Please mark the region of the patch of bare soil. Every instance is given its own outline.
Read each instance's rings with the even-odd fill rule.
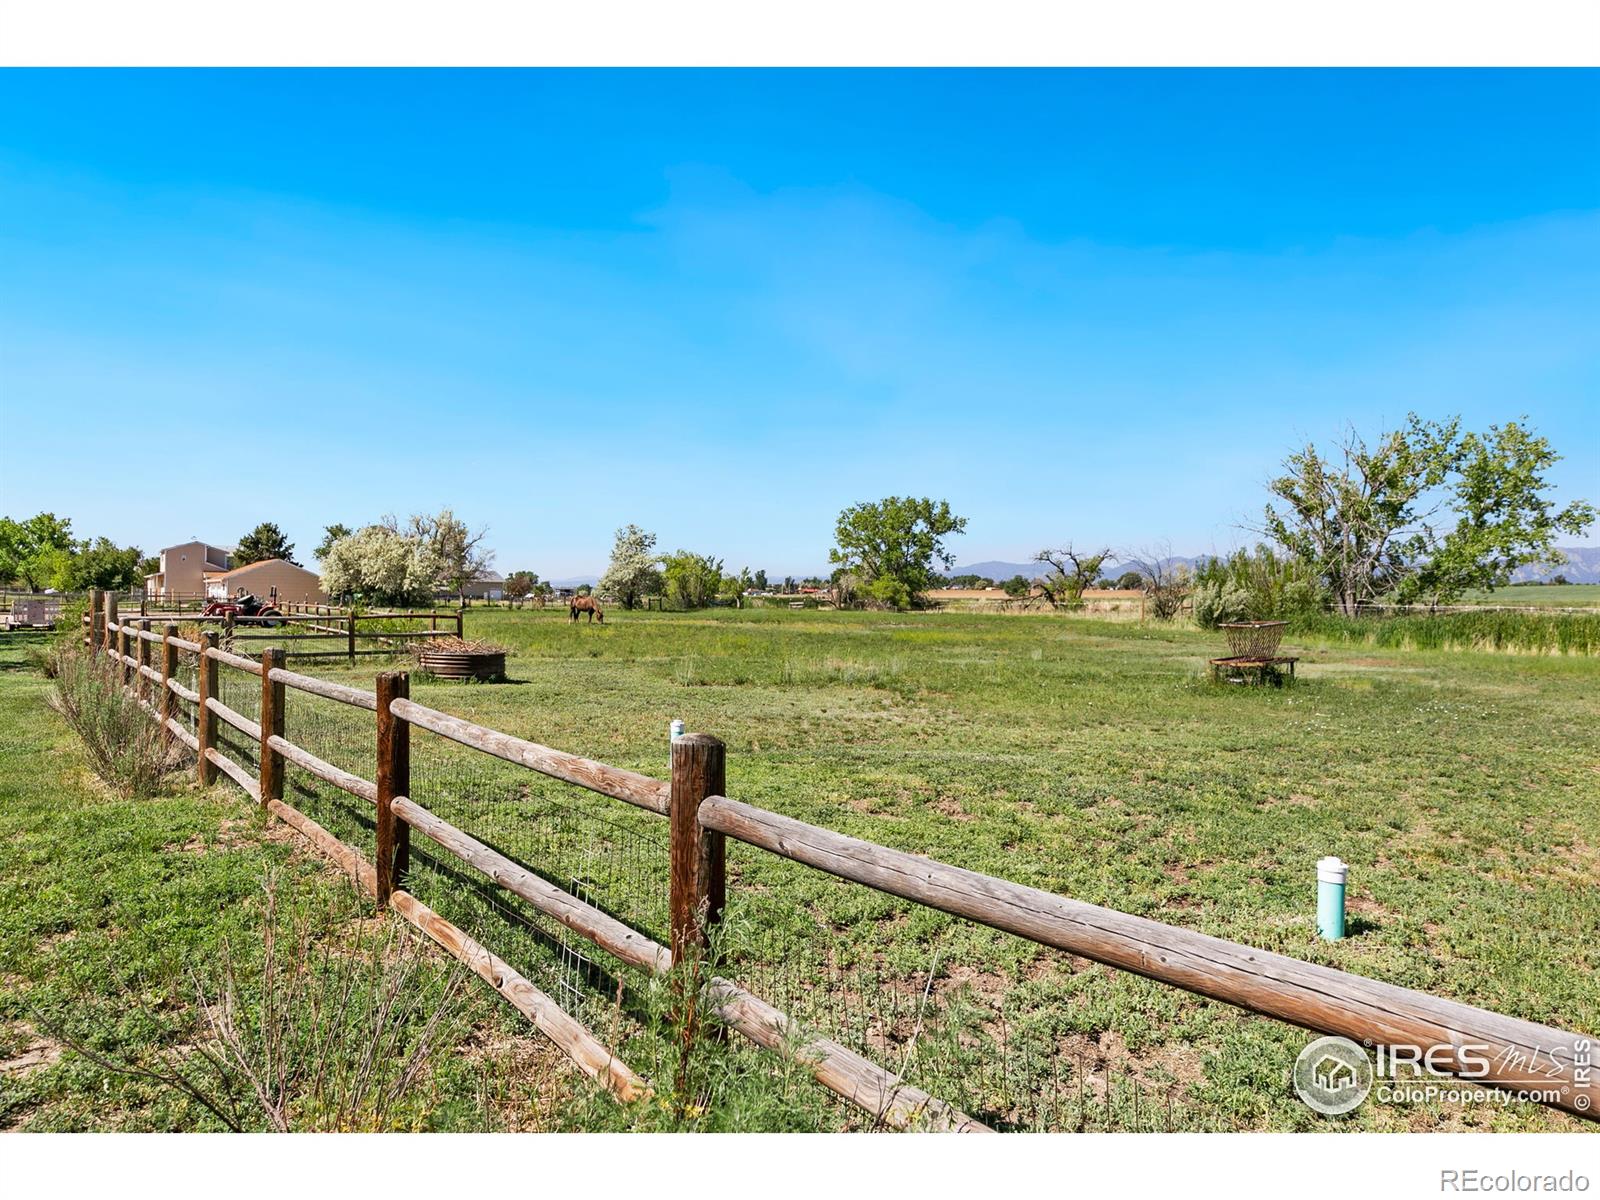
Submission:
[[[227,851],[242,845],[252,844],[256,839],[249,827],[249,822],[241,819],[229,818],[222,821],[214,836],[208,839],[203,834],[196,834],[181,845],[174,844],[163,847],[164,851],[169,852],[199,855],[219,851]]]
[[[966,812],[962,806],[952,797],[941,797],[934,803],[934,809],[952,820],[961,821],[970,821],[975,819],[973,815]]]
[[[52,1039],[35,1035],[32,1041],[16,1056],[0,1061],[0,1075],[12,1078],[24,1078],[36,1072],[47,1068],[59,1060],[64,1047]]]

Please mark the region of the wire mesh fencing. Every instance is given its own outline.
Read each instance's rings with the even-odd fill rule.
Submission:
[[[171,678],[190,693],[197,693],[199,680],[199,653],[174,647]],[[191,736],[198,736],[198,705],[173,692],[169,704],[169,713]]]
[[[994,1128],[1024,1131],[1158,1131],[1211,1129],[1214,1120],[1189,1098],[1187,1085],[1150,1055],[1129,1055],[1118,1039],[1094,1036],[1063,1015],[1061,1004],[1034,999],[1051,975],[1075,975],[1083,966],[1067,956],[767,854],[759,849],[728,843],[728,906],[717,944],[719,972],[786,1013],[804,1029],[839,1043]],[[1085,975],[1079,987],[1108,987],[1111,979]]]
[[[732,841],[728,843],[728,911],[715,939],[716,971],[787,1014],[804,1031],[834,1040],[994,1128],[1039,1131],[1160,1131],[1216,1128],[1215,1120],[1190,1099],[1184,1080],[1063,1018],[1061,1004],[1039,1002],[1041,980],[1084,971],[1082,962]],[[413,726],[410,733],[410,799],[536,876],[664,945],[669,938],[669,824],[661,818]],[[629,1044],[649,1018],[634,998],[647,977],[536,909],[414,830],[404,888],[504,959],[627,1060]],[[310,754],[363,779],[375,779],[376,725],[373,712],[290,687],[284,697],[284,737]],[[375,848],[374,805],[286,762],[283,799],[371,859]],[[261,718],[261,679],[220,663],[215,694],[221,703],[252,722]],[[258,740],[219,718],[214,744],[249,773],[259,774]],[[187,689],[198,690],[199,656],[179,651],[174,676]],[[174,695],[171,710],[191,733],[197,729],[196,706]]]
[[[369,782],[375,780],[376,724],[371,711],[293,688],[284,689],[283,737],[311,755]],[[366,859],[374,859],[375,819],[374,804],[285,761],[282,782],[283,799],[344,842],[359,849]]]
[[[413,729],[411,740],[411,799],[535,875],[659,942],[667,942],[669,851],[665,822],[612,800],[597,796],[419,729]],[[422,901],[487,945],[601,1037],[625,1040],[633,1031],[634,1013],[623,994],[645,976],[548,917],[419,834],[413,833],[405,887]]]
[[[219,702],[249,721],[259,722],[261,706],[261,681],[258,677],[225,664],[218,664],[215,695]],[[219,716],[215,720],[214,748],[255,776],[259,775],[259,740]]]

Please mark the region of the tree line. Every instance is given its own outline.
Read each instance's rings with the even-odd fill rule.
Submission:
[[[1019,574],[1001,583],[1008,594],[1058,608],[1078,607],[1090,586],[1140,587],[1154,616],[1171,618],[1188,602],[1202,623],[1280,616],[1331,605],[1348,614],[1385,597],[1404,603],[1447,604],[1467,591],[1503,588],[1524,565],[1561,562],[1555,538],[1583,536],[1600,514],[1584,499],[1558,504],[1546,475],[1561,456],[1522,419],[1469,432],[1458,418],[1431,422],[1411,413],[1401,427],[1367,439],[1352,427],[1329,449],[1310,442],[1287,456],[1269,486],[1255,548],[1189,565],[1166,553],[1144,554],[1115,580],[1101,573],[1114,556],[1109,546],[1086,550],[1068,542],[1041,549],[1034,557],[1042,570],[1030,580]],[[955,563],[945,539],[965,531],[968,519],[953,512],[947,500],[893,496],[846,507],[835,522],[830,585],[839,604],[901,609],[922,606],[936,585],[981,582],[975,575],[944,577]],[[688,608],[733,591],[741,581],[723,572],[721,560],[684,551],[658,557],[654,536],[631,524],[620,531],[600,589],[633,608],[646,596],[666,594]]]
[[[1270,483],[1255,548],[1188,566],[1165,554],[1145,554],[1114,580],[1102,573],[1114,555],[1108,546],[1084,549],[1069,540],[1037,552],[1038,575],[1001,581],[1008,594],[1058,608],[1077,608],[1090,586],[1140,587],[1156,617],[1173,616],[1187,601],[1202,622],[1286,615],[1331,604],[1347,614],[1377,600],[1446,604],[1468,591],[1502,588],[1523,565],[1560,562],[1554,539],[1585,534],[1597,519],[1597,509],[1584,499],[1558,505],[1545,476],[1561,456],[1523,420],[1469,432],[1459,418],[1430,422],[1411,413],[1401,427],[1367,439],[1351,427],[1329,448],[1310,443],[1289,454]],[[903,609],[921,606],[938,585],[992,583],[971,575],[946,577],[955,560],[945,541],[964,532],[968,522],[943,499],[890,496],[849,506],[836,519],[829,579],[782,580],[785,593],[799,586],[827,587],[839,604]],[[330,524],[318,549],[324,591],[342,599],[391,604],[426,603],[442,588],[462,596],[494,561],[482,528],[473,531],[448,508],[400,521],[392,515],[358,529]],[[631,523],[619,529],[598,590],[631,610],[656,597],[681,609],[733,602],[776,586],[764,570],[729,570],[721,557],[684,549],[658,554],[655,535]],[[0,517],[0,578],[32,589],[133,588],[158,566],[135,547],[119,547],[106,538],[76,539],[67,520],[43,512],[23,521]],[[263,522],[239,540],[235,565],[277,557],[294,563],[294,548],[275,523]],[[532,571],[515,571],[505,583],[513,599],[552,592]]]

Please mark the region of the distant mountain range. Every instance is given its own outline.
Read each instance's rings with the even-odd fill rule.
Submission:
[[[948,577],[971,574],[1000,581],[1019,575],[1030,579],[1043,575],[1047,569],[1039,562],[1021,563],[994,561],[986,561],[964,566],[959,566],[944,574]],[[1100,575],[1114,580],[1123,573],[1139,569],[1137,564],[1131,560],[1125,563],[1109,564],[1101,568]],[[1173,556],[1162,561],[1169,564],[1182,564],[1192,567],[1207,560],[1210,556],[1193,557]]]
[[[1600,547],[1568,547],[1561,550],[1568,561],[1565,565],[1552,566],[1524,567],[1513,573],[1513,582],[1545,582],[1558,575],[1562,576],[1570,583],[1600,584]]]
[[[1600,547],[1566,547],[1559,550],[1568,559],[1564,565],[1524,567],[1513,573],[1512,582],[1545,582],[1558,575],[1563,576],[1569,583],[1600,584]],[[1020,574],[1030,579],[1042,574],[1041,564],[994,561],[985,561],[952,569],[946,576],[973,574],[999,581]],[[1131,561],[1103,567],[1100,575],[1113,579],[1127,571],[1137,569],[1137,564]],[[1212,556],[1201,555],[1193,557],[1173,556],[1167,561],[1192,567],[1208,560]]]

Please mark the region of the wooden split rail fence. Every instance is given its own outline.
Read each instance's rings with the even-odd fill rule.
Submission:
[[[633,968],[673,978],[685,1061],[708,1014],[770,1051],[793,1052],[819,1082],[891,1127],[979,1132],[988,1127],[835,1041],[798,1029],[790,1017],[731,981],[711,974],[711,937],[726,904],[725,839],[729,838],[857,884],[1304,1028],[1374,1046],[1431,1048],[1430,1065],[1478,1084],[1493,1084],[1593,1120],[1600,1084],[1592,1075],[1595,1039],[1105,908],[864,841],[727,798],[724,745],[709,734],[688,734],[672,742],[670,779],[664,781],[508,735],[414,702],[405,672],[380,673],[372,692],[286,670],[282,648],[264,649],[259,662],[224,650],[209,630],[196,642],[179,639],[177,625],[120,620],[114,596],[104,598],[88,620],[87,644],[117,662],[155,720],[196,754],[198,780],[208,785],[219,771],[313,843],[386,908],[414,925],[495,988],[589,1074],[624,1101],[644,1096],[652,1087],[520,972],[404,890],[414,830],[537,910]],[[670,828],[669,947],[557,886],[410,799],[410,731],[414,726],[501,760],[618,800],[667,819]],[[342,770],[283,737],[286,700],[296,690],[374,713],[377,752],[373,780]],[[374,806],[376,818],[372,861],[282,800],[284,767],[293,766]],[[218,668],[245,672],[261,679],[260,721],[247,719],[218,700]],[[258,776],[218,750],[216,732],[219,719],[260,743]],[[178,651],[198,656],[197,689],[186,689],[175,676]],[[197,707],[194,734],[173,713],[179,699]]]
[[[280,605],[281,615],[273,617],[232,615],[210,618],[162,604],[141,603],[139,619],[154,623],[170,621],[214,622],[219,632],[219,646],[232,652],[253,643],[266,643],[282,648],[289,658],[345,658],[351,662],[362,656],[388,656],[402,651],[412,642],[448,637],[461,637],[464,622],[460,610],[409,612],[357,612],[332,606],[290,602]],[[103,605],[103,599],[92,601],[91,607]]]

